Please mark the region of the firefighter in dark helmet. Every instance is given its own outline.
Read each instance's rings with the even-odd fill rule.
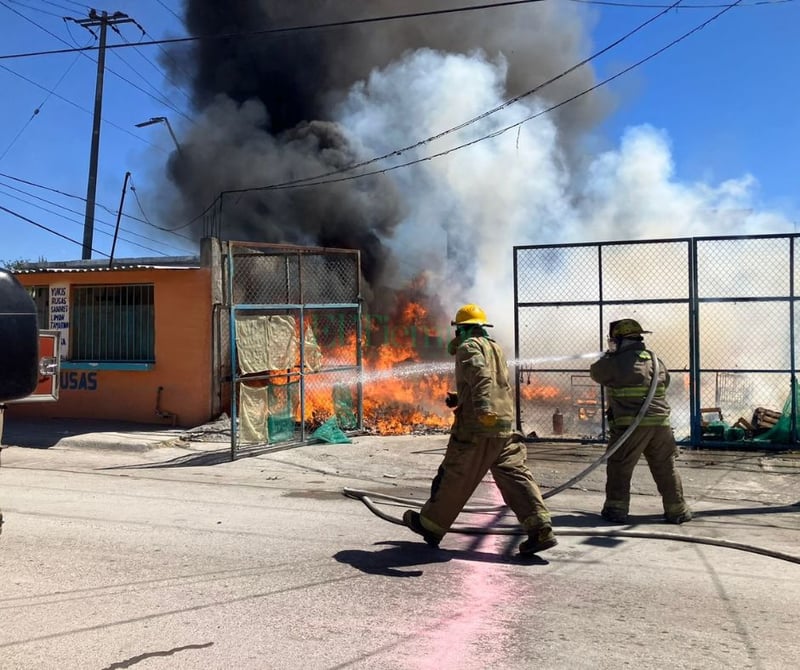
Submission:
[[[408,510],[403,517],[405,524],[413,531],[423,536],[429,545],[437,546],[488,471],[528,536],[519,546],[520,555],[530,555],[555,546],[557,542],[552,529],[551,518],[540,491],[526,463],[526,451],[521,435],[513,430],[514,402],[508,374],[508,365],[500,346],[489,337],[486,329],[491,326],[483,309],[473,303],[460,308],[451,324],[456,328],[455,337],[447,349],[455,358],[456,393],[448,395],[447,405],[454,408],[454,420],[445,455],[432,487],[431,496],[419,512]]]
[[[645,414],[622,446],[611,455],[607,462],[605,501],[601,513],[603,518],[613,523],[626,523],[629,511],[631,478],[637,462],[644,455],[663,502],[664,517],[667,522],[679,524],[692,520],[692,514],[684,499],[681,478],[675,466],[677,447],[670,424],[670,407],[666,399],[666,392],[671,376],[658,358],[658,378],[655,393]],[[609,426],[610,430],[609,447],[613,446],[624,432],[632,425],[648,394],[654,371],[653,354],[646,349],[643,336],[647,333],[636,320],[628,318],[609,323],[608,351],[590,367],[591,379],[607,388]]]

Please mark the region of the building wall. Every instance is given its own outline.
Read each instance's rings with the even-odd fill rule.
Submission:
[[[159,416],[156,411],[159,386],[163,388],[160,399],[160,408],[163,413],[175,415],[175,424],[184,427],[198,426],[212,418],[212,382],[211,347],[212,329],[211,272],[209,268],[142,269],[78,272],[44,272],[16,275],[24,286],[65,285],[70,286],[144,284],[154,284],[155,363],[147,369],[111,369],[109,364],[71,363],[66,360],[68,353],[63,353],[58,401],[22,403],[7,407],[9,416],[107,419],[169,425],[173,423],[172,416]],[[43,330],[49,324],[39,324]]]

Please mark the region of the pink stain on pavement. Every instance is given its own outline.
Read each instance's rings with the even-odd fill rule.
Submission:
[[[461,595],[442,604],[445,609],[438,620],[430,621],[424,630],[419,630],[420,652],[414,665],[418,670],[439,670],[447,668],[476,667],[475,661],[482,660],[485,664],[487,655],[491,656],[492,650],[486,647],[497,643],[500,655],[500,642],[503,638],[502,631],[498,629],[506,619],[503,607],[512,596],[510,578],[502,565],[495,562],[481,560],[471,561],[467,559],[459,561],[456,570],[461,578],[461,585],[457,592]],[[497,553],[501,551],[495,535],[474,536],[478,539],[470,549],[477,552]],[[489,489],[496,504],[503,504],[502,498],[493,483]]]

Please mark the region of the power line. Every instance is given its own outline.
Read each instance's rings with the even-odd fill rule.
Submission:
[[[39,1],[57,8],[62,9],[69,12],[72,11],[75,11],[70,8],[52,1],[53,0],[41,0]]]
[[[0,204],[0,211],[3,211],[26,222],[53,234],[61,238],[80,246],[83,244],[76,240],[56,231],[25,216],[7,208]],[[94,250],[95,252],[105,256],[109,255],[97,250]]]
[[[275,190],[307,187],[342,182],[385,173],[442,157],[489,139],[495,138],[532,120],[551,112],[584,96],[615,80],[656,57],[704,28],[738,5],[743,0],[738,0],[732,4],[727,6],[700,24],[649,55],[587,89],[547,108],[533,114],[520,121],[488,134],[440,152],[400,164],[355,175],[298,184],[291,184],[284,186],[277,185],[255,188],[233,189],[221,192],[221,196],[227,194],[245,193],[256,190]]]
[[[149,80],[138,72],[135,67],[128,63],[121,54],[114,53],[119,59],[130,68],[152,88],[156,93],[155,95],[130,80],[117,72],[110,67],[105,66],[105,70],[135,88],[160,104],[168,107],[175,112],[190,121],[192,121],[189,117],[165,98],[159,97],[161,94],[149,81]],[[71,17],[64,17],[64,22],[71,21],[81,25],[94,35],[94,32],[90,30],[93,24],[87,23],[86,19],[77,20]],[[113,23],[108,24],[121,38],[125,39]],[[136,24],[136,21],[126,15],[124,21]],[[53,34],[61,43],[68,44],[65,40]],[[90,56],[82,51],[82,55],[94,62]],[[109,50],[112,45],[105,45],[105,51]],[[126,41],[127,45],[131,43]]]
[[[136,69],[137,68],[124,58],[123,54],[113,52],[115,56],[149,86],[156,93],[151,93],[128,79],[120,75],[107,66],[106,69],[112,74],[122,79],[132,86],[160,104],[168,108],[177,114],[184,117],[188,121],[193,122],[193,120],[165,97],[163,97],[160,91],[152,84],[148,78]],[[121,33],[117,30],[114,31],[122,37]],[[90,57],[86,54],[82,54],[88,57]]]
[[[4,65],[0,65],[1,68],[31,84],[45,91],[76,108],[88,114],[93,115],[91,111],[38,83],[25,76],[18,73]],[[59,36],[54,33],[13,8],[8,6],[3,0],[0,0],[0,5],[42,30],[64,44],[69,44]],[[102,117],[103,122],[163,152],[164,150],[159,147],[127,129],[120,126]],[[75,53],[80,53],[92,62],[94,62],[83,50],[90,47],[79,47],[72,50]],[[112,73],[126,81],[125,78],[113,72]]]
[[[36,87],[49,93],[53,96],[81,111],[90,115],[93,113],[90,110],[61,95],[39,83],[11,69],[4,65],[0,64],[0,68]],[[169,153],[157,145],[121,126],[105,118],[101,118],[103,122],[120,131],[165,153]]]
[[[191,36],[138,42],[135,47],[171,44],[188,43],[205,40],[218,40],[286,34],[333,28],[427,17],[432,16],[500,8],[511,6],[543,2],[547,0],[508,0],[503,2],[421,12],[364,18],[280,28],[272,28],[197,36]],[[75,48],[0,55],[0,60],[55,54],[70,53],[81,50],[86,51],[97,50],[99,47],[86,47],[82,49]],[[106,49],[119,49],[135,46],[132,44],[107,45]]]
[[[130,189],[134,195],[138,208],[144,219],[148,224],[154,227],[158,227],[152,224],[144,211],[135,186],[132,175],[131,174],[130,179],[131,184]]]
[[[496,113],[525,98],[535,94],[611,50],[669,12],[680,4],[683,0],[676,0],[672,5],[637,26],[606,46],[557,75],[547,80],[535,87],[508,100],[493,108],[457,125],[400,149],[396,149],[382,155],[311,177],[301,178],[262,187],[254,187],[246,190],[265,190],[281,188],[302,184],[309,181],[315,181],[340,174],[346,173],[402,154],[461,130]]]
[[[0,193],[30,205],[48,213],[58,216],[65,221],[78,225],[82,225],[81,221],[56,212],[40,205],[28,202],[21,198],[5,193],[0,189]],[[144,245],[131,240],[120,237],[120,239],[133,246],[164,256],[170,255],[167,252]],[[113,237],[113,234],[99,229],[97,232],[108,237]],[[106,226],[113,228],[113,225],[105,222],[101,222]],[[98,252],[93,247],[92,252]],[[52,230],[46,228],[48,231],[53,232]],[[181,250],[184,254],[186,250]]]
[[[511,1],[465,7],[359,19],[289,27],[183,37],[144,41],[133,44],[121,44],[109,45],[105,48],[113,50],[135,47],[197,42],[205,40],[220,40],[274,35],[384,22],[410,19],[462,12],[475,11],[542,2],[547,0],[511,0]],[[99,47],[89,46],[90,47],[34,51],[0,55],[0,60],[15,59],[39,56],[99,50]],[[756,0],[758,1],[744,4],[738,1],[728,4],[686,5],[682,9],[727,8],[784,4],[796,0]],[[646,5],[630,3],[626,6],[635,8],[644,7],[663,8],[668,5]],[[587,4],[609,4],[601,0],[580,0]],[[619,3],[621,7],[627,3]]]
[[[61,16],[52,12],[27,4],[18,0],[6,0],[11,3],[25,8],[32,11],[36,11],[46,15],[51,16],[57,18],[61,18]]]
[[[741,8],[768,5],[786,4],[796,0],[755,0],[757,1],[746,3],[740,3],[736,2],[732,3],[701,4],[681,5],[678,9],[682,10],[691,9],[714,9],[730,7],[736,7]],[[574,3],[627,8],[644,8],[651,9],[668,7],[668,5],[662,4],[632,3],[610,0],[569,0]]]
[[[79,215],[83,213],[55,202],[28,192],[10,185],[0,182],[0,186],[7,188],[40,201],[67,212]],[[81,222],[63,215],[16,195],[9,193],[0,190],[0,193],[24,203],[60,217],[75,223],[81,223]],[[157,243],[169,248],[185,254],[186,250],[155,239],[125,228],[121,228],[125,233],[148,241]],[[98,223],[113,229],[115,225],[98,218]],[[125,241],[145,249],[152,250],[131,240],[120,238]],[[105,208],[111,215],[116,213],[108,208]],[[108,234],[103,231],[98,231],[103,234]]]
[[[177,236],[193,242],[192,238],[174,232],[183,229],[194,223],[208,212],[212,208],[209,205],[203,212],[184,224],[172,229],[159,226],[148,221],[129,214],[122,214],[128,218],[140,222],[162,231],[171,233]],[[68,197],[86,203],[86,198],[28,180],[24,179],[8,174],[0,172],[0,177],[12,180],[13,181]],[[112,214],[116,214],[112,209],[102,204],[98,203],[99,207]]]
[[[160,5],[177,19],[182,22],[183,20],[174,10],[167,5],[161,0],[156,0],[158,3]]]
[[[83,11],[89,8],[88,4],[76,2],[75,0],[63,0],[74,7],[68,11],[74,11],[79,10]],[[46,3],[49,0],[45,0]]]
[[[189,101],[191,102],[189,95],[182,89],[181,85],[172,79],[166,71],[157,64],[140,49],[135,49],[136,53],[149,64],[167,81]],[[162,45],[157,45],[160,51],[179,68],[187,79],[191,78],[180,66],[168,51],[164,49]],[[135,21],[135,25],[142,31],[142,38],[148,34],[142,25]]]
[[[189,225],[200,217],[197,217],[186,224],[173,229],[162,227],[152,223],[147,216],[143,208],[139,198],[138,193],[134,184],[132,176],[131,177],[131,190],[133,193],[138,207],[144,219],[139,219],[135,217],[130,217],[143,222],[152,227],[165,232],[193,241],[192,238],[178,233],[176,231]]]
[[[73,47],[68,42],[58,35],[45,27],[9,6],[2,0],[0,0],[0,4],[4,7],[48,34],[55,39],[60,42],[67,45],[74,52],[79,53],[91,62],[96,64],[89,54],[85,53],[88,50],[100,47]],[[160,98],[139,86],[114,70],[106,65],[105,69],[111,74],[135,88],[160,104],[168,107],[191,122],[192,120],[179,109],[175,107],[165,98]],[[69,30],[68,20],[76,23],[81,24],[81,20],[76,20],[70,17],[58,17],[63,19]],[[87,28],[96,39],[97,36],[88,28]],[[129,64],[118,54],[125,64]],[[132,65],[127,65],[130,67],[136,72]],[[106,49],[111,47],[107,44]],[[145,77],[139,75],[146,81]],[[15,0],[5,0],[10,2]],[[134,133],[128,133],[134,136]]]
[[[42,101],[34,110],[31,116],[20,129],[16,135],[5,149],[0,156],[0,161],[5,157],[8,152],[27,128],[33,120],[41,111],[44,105],[50,98],[78,61],[79,55],[76,55],[76,57],[64,72],[55,84],[52,90],[49,90],[47,95]]]

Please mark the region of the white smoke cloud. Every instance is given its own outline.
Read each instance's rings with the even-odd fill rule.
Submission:
[[[502,134],[440,158],[390,172],[409,212],[389,242],[406,276],[426,271],[444,304],[455,308],[468,301],[483,305],[496,325],[495,335],[507,345],[513,338],[513,245],[546,244],[791,231],[794,227],[784,215],[759,208],[757,180],[749,175],[715,184],[681,182],[675,171],[667,132],[645,125],[627,129],[617,148],[594,157],[580,174],[562,154],[556,122],[552,115],[544,115]],[[336,119],[364,155],[379,155],[436,134],[501,104],[505,98],[506,61],[488,59],[483,53],[453,54],[424,49],[413,51],[354,86],[336,113]],[[540,110],[545,102],[531,97],[466,128],[397,158],[398,163],[438,153],[518,123]]]

